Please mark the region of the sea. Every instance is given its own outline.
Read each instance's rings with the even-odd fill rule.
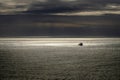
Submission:
[[[120,38],[0,38],[0,80],[120,80]],[[81,44],[82,42],[82,45],[78,45]]]

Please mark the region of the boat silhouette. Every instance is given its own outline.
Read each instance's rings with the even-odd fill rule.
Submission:
[[[77,45],[82,46],[83,46],[83,43],[80,43]]]

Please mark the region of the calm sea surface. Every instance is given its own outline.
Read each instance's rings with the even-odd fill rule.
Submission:
[[[120,38],[0,38],[0,80],[120,80]],[[83,47],[78,45],[79,43],[83,43]]]

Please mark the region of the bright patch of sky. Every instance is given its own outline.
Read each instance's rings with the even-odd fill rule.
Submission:
[[[53,15],[60,15],[73,16],[99,16],[107,14],[118,14],[116,15],[120,14],[120,11],[82,11],[84,12],[80,12],[66,13],[62,13],[50,14]]]

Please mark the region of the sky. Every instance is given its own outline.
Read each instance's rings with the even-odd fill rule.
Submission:
[[[0,0],[0,14],[41,14],[62,15],[96,15],[113,14],[120,14],[120,0]]]
[[[84,37],[120,37],[120,31],[119,33],[120,27],[120,22],[119,24],[120,18],[120,0],[0,0],[0,37],[9,37],[14,36],[12,37],[21,36],[57,36]]]

